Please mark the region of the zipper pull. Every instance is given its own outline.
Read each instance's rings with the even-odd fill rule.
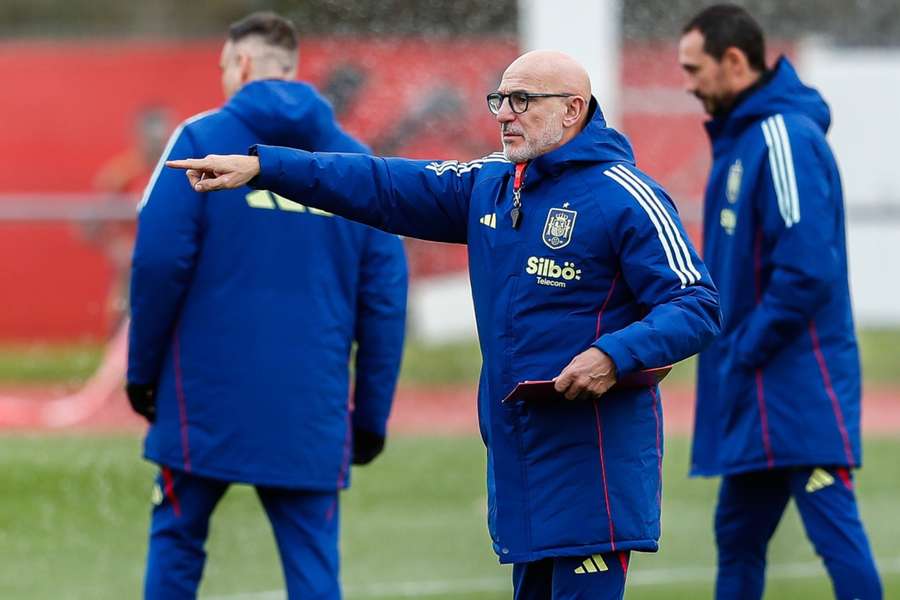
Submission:
[[[517,163],[515,166],[515,172],[513,192],[513,207],[510,214],[513,229],[518,229],[522,217],[521,204],[521,189],[524,179],[524,171],[527,165],[527,163]]]

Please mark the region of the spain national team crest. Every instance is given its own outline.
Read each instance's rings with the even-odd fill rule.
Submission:
[[[577,212],[561,208],[550,208],[543,232],[543,241],[550,248],[556,250],[565,247],[571,241]]]
[[[729,203],[734,204],[738,198],[741,186],[743,171],[742,163],[740,158],[731,165],[728,173],[726,185],[726,197]]]

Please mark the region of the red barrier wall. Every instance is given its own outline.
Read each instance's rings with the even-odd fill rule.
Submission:
[[[110,41],[92,44],[79,43],[33,42],[0,44],[0,77],[5,91],[0,96],[0,165],[0,194],[91,192],[97,173],[105,163],[132,145],[135,119],[144,106],[166,106],[178,120],[222,103],[218,64],[221,40],[194,42],[154,42]],[[325,87],[338,68],[351,73],[357,86],[341,119],[347,129],[371,144],[398,155],[443,158],[474,158],[497,148],[497,131],[484,106],[483,95],[495,86],[501,72],[517,52],[513,41],[501,39],[457,40],[378,40],[330,38],[303,42],[300,78]],[[51,339],[103,338],[111,327],[108,306],[114,270],[83,228],[69,223],[29,224],[2,222],[0,226],[0,288],[4,298],[0,318],[0,339]],[[465,264],[465,250],[430,252],[446,268],[459,268]]]
[[[134,119],[147,106],[166,106],[177,120],[221,104],[218,62],[221,40],[192,42],[105,41],[101,43],[20,42],[0,44],[0,77],[4,91],[0,96],[0,196],[12,193],[66,193],[91,191],[101,167],[134,144]],[[344,98],[336,103],[343,126],[384,154],[416,157],[472,159],[498,148],[497,126],[485,109],[484,94],[496,86],[503,69],[518,54],[515,41],[508,39],[448,40],[331,38],[303,40],[300,77]],[[67,340],[105,337],[115,311],[109,309],[115,269],[105,255],[110,251],[82,226],[70,223],[23,224],[0,221],[0,289],[4,298],[0,312],[0,340],[19,339]],[[671,44],[626,45],[621,68],[623,86],[622,123],[637,152],[639,164],[669,188],[696,234],[699,199],[709,160],[697,102],[680,91],[681,80]],[[464,268],[465,249],[410,242],[413,273],[424,273]]]

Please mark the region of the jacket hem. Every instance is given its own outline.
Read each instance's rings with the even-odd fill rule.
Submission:
[[[345,481],[340,485],[336,485],[338,480],[336,476],[329,480],[292,480],[263,473],[257,473],[250,475],[237,471],[232,471],[225,469],[212,468],[192,463],[189,474],[232,483],[262,486],[323,492],[335,491],[348,488],[350,481]],[[185,466],[181,460],[168,460],[164,458],[155,456],[148,452],[144,452],[144,459],[162,467],[166,467],[176,471],[186,472]]]
[[[859,468],[863,464],[852,464],[845,459],[837,460],[830,458],[825,458],[818,460],[804,458],[791,460],[777,460],[771,466],[764,460],[743,465],[737,465],[715,468],[698,468],[690,469],[689,477],[714,477],[736,475],[745,473],[797,467],[817,467],[826,466],[845,467],[851,469]]]
[[[498,554],[499,562],[503,564],[534,562],[541,559],[563,557],[584,556],[615,551],[629,551],[652,552],[658,551],[658,540],[652,539],[642,539],[638,540],[626,540],[613,544],[609,542],[579,546],[566,546],[529,552]]]

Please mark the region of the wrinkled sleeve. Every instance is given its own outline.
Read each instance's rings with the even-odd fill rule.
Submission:
[[[747,368],[754,368],[766,363],[775,352],[807,327],[810,320],[839,279],[846,276],[842,266],[840,214],[844,207],[835,205],[830,168],[821,152],[820,142],[812,133],[776,115],[760,124],[766,141],[768,155],[755,207],[761,227],[755,239],[754,268],[759,269],[763,256],[769,256],[771,269],[755,308],[736,332],[736,361]]]
[[[205,195],[196,193],[182,173],[173,169],[162,168],[162,161],[196,156],[197,152],[187,129],[179,127],[173,134],[139,205],[138,224],[131,269],[129,342],[127,380],[133,383],[156,384],[176,324],[183,300],[191,282],[198,252]]]
[[[593,345],[611,357],[620,375],[638,370],[672,364],[702,350],[720,330],[721,320],[717,291],[706,269],[686,235],[673,204],[664,192],[630,168],[622,166],[605,173],[618,183],[622,208],[614,223],[608,223],[609,235],[619,259],[621,279],[647,313],[643,318],[617,331],[602,335]]]
[[[296,198],[303,203],[392,233],[434,241],[466,243],[469,199],[474,179],[473,171],[462,173],[457,170],[439,168],[439,164],[398,158],[382,158],[358,154],[314,153],[279,147],[259,145],[250,148],[260,159],[260,174],[250,182],[251,187],[269,190],[289,199]]]

